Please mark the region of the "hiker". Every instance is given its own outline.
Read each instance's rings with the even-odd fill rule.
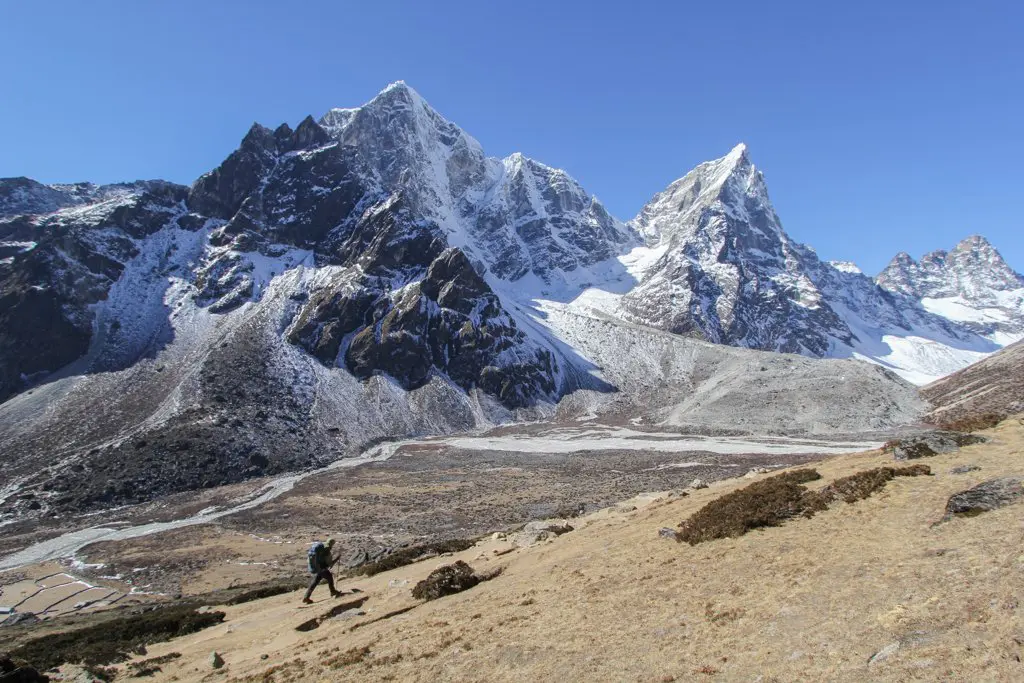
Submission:
[[[312,604],[311,594],[321,580],[325,580],[330,590],[332,597],[338,597],[343,594],[335,589],[333,578],[330,568],[338,560],[332,559],[331,550],[334,544],[334,539],[328,539],[326,543],[317,541],[310,548],[308,552],[308,569],[314,575],[302,601],[306,604]]]

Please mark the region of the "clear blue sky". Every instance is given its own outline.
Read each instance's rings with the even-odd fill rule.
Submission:
[[[1024,193],[1024,9],[1020,2],[619,2],[211,2],[62,2],[0,2],[0,59],[4,65],[0,106],[0,176],[25,175],[47,182],[90,180],[99,182],[158,177],[188,183],[229,154],[254,120],[270,126],[365,102],[390,81],[404,79],[445,115],[479,139],[488,153],[498,157],[516,151],[565,169],[623,220],[633,216],[648,198],[701,161],[720,156],[743,140],[766,177],[783,224],[793,237],[815,246],[824,258],[851,259],[874,273],[896,252],[949,248],[970,232],[987,235],[1018,271],[1024,269],[1024,223],[1018,206]]]

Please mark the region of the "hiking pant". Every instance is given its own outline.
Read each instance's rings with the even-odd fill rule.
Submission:
[[[329,569],[324,569],[315,574],[306,592],[304,599],[309,599],[312,593],[321,580],[326,581],[332,595],[336,592],[332,574]]]

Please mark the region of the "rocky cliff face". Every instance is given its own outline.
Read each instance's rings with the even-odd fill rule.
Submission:
[[[95,317],[91,307],[106,298],[112,286],[123,276],[125,265],[139,254],[141,244],[158,232],[169,229],[194,230],[203,222],[186,218],[183,202],[187,188],[167,183],[146,183],[131,187],[131,191],[100,194],[100,201],[40,215],[22,215],[0,219],[0,300],[0,401],[42,376],[84,356],[94,335]],[[102,330],[110,338],[129,335],[132,331],[116,328]]]

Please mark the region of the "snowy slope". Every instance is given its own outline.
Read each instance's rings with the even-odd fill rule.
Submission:
[[[904,252],[896,256],[877,278],[879,285],[890,291],[901,293],[918,300],[925,309],[974,331],[999,346],[1005,346],[1024,337],[1024,277],[1012,270],[999,253],[984,237],[974,235],[965,239],[948,252],[942,250],[931,252],[917,262]]]

